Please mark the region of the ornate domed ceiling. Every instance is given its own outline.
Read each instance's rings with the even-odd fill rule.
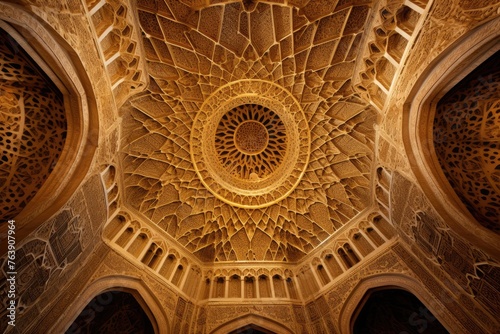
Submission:
[[[371,1],[347,1],[229,2],[209,5],[204,2],[178,1],[142,1],[136,3],[150,79],[147,92],[133,98],[122,110],[123,119],[121,153],[126,205],[160,228],[203,261],[253,260],[260,261],[296,261],[314,249],[364,210],[371,207],[370,177],[373,167],[373,150],[377,112],[359,98],[351,84],[365,25],[371,13]]]
[[[12,203],[0,207],[14,218],[0,225],[0,243],[10,250],[0,260],[11,266],[11,248],[15,246],[15,273],[3,271],[1,277],[17,275],[16,298],[0,294],[3,303],[15,302],[16,329],[0,321],[0,332],[32,333],[39,331],[61,333],[81,326],[82,317],[98,303],[105,308],[86,328],[117,325],[106,320],[120,305],[145,310],[136,323],[149,322],[156,333],[234,333],[244,328],[280,333],[351,333],[354,325],[367,322],[362,313],[376,303],[377,292],[394,291],[408,311],[425,304],[436,328],[439,321],[449,333],[499,333],[500,288],[498,204],[499,193],[498,94],[498,59],[500,44],[500,1],[364,0],[47,0],[0,1],[0,27],[5,41],[16,39],[40,68],[5,43],[1,47],[7,91],[0,98],[7,129],[0,129],[5,157],[0,164],[0,193],[3,179]],[[470,76],[481,62],[488,68]],[[12,314],[5,307],[1,317]]]

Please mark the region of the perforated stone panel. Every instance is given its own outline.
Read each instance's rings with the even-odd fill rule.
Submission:
[[[459,83],[440,100],[437,106],[434,124],[434,143],[437,156],[445,174],[450,184],[461,199],[480,224],[500,234],[500,80],[500,52],[497,52]]]
[[[62,152],[66,138],[67,124],[62,94],[52,82],[21,47],[4,30],[0,29],[0,144],[1,158],[0,169],[0,216],[4,220],[14,218],[38,192],[54,168]]]
[[[286,132],[283,123],[275,113],[264,107],[260,106],[247,104],[235,108],[224,115],[221,120],[218,127],[215,140],[216,149],[221,165],[231,173],[243,179],[250,179],[252,176],[260,178],[268,175],[281,165],[286,149]]]
[[[257,154],[264,150],[267,147],[269,138],[268,131],[265,125],[257,121],[252,120],[248,120],[241,123],[235,131],[234,136],[234,143],[236,148],[241,152],[247,155],[252,155]]]

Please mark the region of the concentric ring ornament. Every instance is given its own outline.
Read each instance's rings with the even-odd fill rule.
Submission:
[[[196,171],[201,181],[207,189],[219,199],[234,206],[245,208],[259,208],[271,205],[281,200],[290,194],[300,182],[308,163],[310,151],[310,134],[307,120],[299,103],[288,91],[273,83],[260,80],[241,80],[223,86],[207,98],[194,120],[190,140],[191,157]]]

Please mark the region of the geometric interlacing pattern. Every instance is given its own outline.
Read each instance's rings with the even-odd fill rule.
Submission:
[[[55,74],[79,91],[70,104],[77,103],[81,94],[83,137],[68,140],[82,145],[74,153],[87,158],[83,164],[67,164],[61,157],[55,170],[77,167],[85,181],[69,180],[68,192],[54,199],[60,212],[30,233],[47,213],[23,215],[49,190],[57,188],[52,174],[20,215],[22,245],[18,250],[20,284],[18,296],[20,318],[15,332],[62,332],[94,296],[72,328],[83,327],[83,331],[133,333],[152,330],[180,333],[238,332],[243,328],[266,328],[258,331],[282,333],[351,333],[372,293],[388,288],[402,288],[425,300],[435,318],[419,311],[421,320],[403,328],[390,320],[407,320],[418,304],[406,303],[408,313],[401,318],[401,300],[388,300],[377,310],[386,320],[390,332],[421,332],[442,321],[450,333],[500,333],[500,269],[494,236],[469,222],[475,233],[461,233],[468,219],[448,217],[447,210],[433,208],[455,201],[441,182],[425,181],[434,152],[423,152],[434,113],[428,102],[463,69],[474,65],[498,43],[500,1],[364,0],[39,0],[0,2],[1,28],[10,25],[41,55],[51,57],[43,67],[56,65]],[[467,89],[441,114],[447,139],[443,151],[452,156],[453,172],[472,166],[473,177],[463,177],[467,199],[475,199],[489,211],[499,199],[481,183],[498,179],[498,150],[490,149],[498,138],[499,108],[482,83],[490,81],[489,73],[476,83],[477,96]],[[0,275],[0,301],[7,306],[6,275],[5,268]],[[479,132],[483,149],[462,143]],[[108,289],[129,290],[133,302]],[[463,128],[459,111],[470,121]],[[70,134],[77,122],[67,122]],[[481,130],[469,132],[468,124]],[[8,326],[3,320],[0,333]]]
[[[7,220],[17,216],[43,185],[55,166],[62,152],[65,143],[67,124],[62,93],[57,88],[27,54],[4,30],[0,29],[0,165],[0,218]]]
[[[206,99],[196,116],[191,132],[190,144],[192,160],[201,181],[216,197],[232,205],[247,208],[259,208],[273,204],[286,197],[298,184],[307,165],[310,151],[310,132],[303,110],[295,98],[279,86],[266,81],[254,80],[240,80],[222,87]],[[261,122],[267,123],[264,109],[254,109],[261,115],[253,115],[261,121],[248,123],[240,114],[244,105],[258,105],[274,112],[277,118],[275,124],[267,124],[271,129],[270,134]],[[234,161],[235,165],[221,165],[221,159],[228,154],[225,149],[226,145],[219,145],[221,136],[230,136],[233,131],[231,143],[239,153],[248,152],[242,156],[247,161]],[[244,137],[244,133],[240,133],[240,125],[259,129],[261,133],[257,134],[261,147],[256,152],[249,152],[249,136]],[[220,126],[228,125],[224,118],[237,112],[231,119],[230,123],[238,127],[233,130],[229,127],[226,131]],[[248,177],[233,171],[245,171],[253,167],[253,174],[248,173]],[[286,133],[286,148],[278,144],[285,141],[284,135],[280,133],[283,128]],[[278,149],[275,153],[267,149]],[[272,173],[266,170],[272,166]],[[264,171],[260,176],[256,172]],[[281,138],[274,138],[276,133]],[[251,111],[246,106],[245,111]],[[260,154],[252,155],[262,150]]]
[[[121,154],[125,192],[124,203],[158,226],[203,261],[296,261],[314,249],[363,210],[370,206],[370,178],[372,167],[376,111],[356,95],[350,84],[366,21],[371,11],[371,1],[344,2],[330,1],[297,1],[292,4],[263,2],[231,2],[191,7],[180,1],[157,1],[139,0],[137,4],[150,83],[145,93],[132,99],[123,111]],[[289,144],[292,137],[307,148],[308,156],[298,168],[301,172],[282,173],[293,178],[286,191],[268,200],[264,191],[254,195],[257,205],[244,206],[242,195],[248,184],[220,188],[232,190],[232,201],[241,206],[228,204],[229,200],[204,184],[211,175],[201,172],[207,166],[198,158],[210,156],[220,165],[217,154],[208,154],[200,147],[210,142],[204,140],[195,146],[193,140],[200,137],[206,129],[195,124],[207,121],[212,110],[220,115],[245,104],[261,105],[276,113],[284,124],[287,143],[286,152],[298,146]],[[206,101],[217,95],[220,88],[236,86],[253,94],[249,101],[228,88],[210,110],[206,109]],[[287,120],[284,105],[297,106],[294,118]],[[221,117],[207,123],[214,126],[211,144],[215,153],[215,133]],[[309,133],[304,144],[299,140],[301,131]],[[224,108],[217,107],[229,100],[235,103]],[[272,90],[276,90],[281,97],[274,102]],[[196,155],[197,166],[193,164],[192,154]],[[278,168],[288,165],[283,161]]]

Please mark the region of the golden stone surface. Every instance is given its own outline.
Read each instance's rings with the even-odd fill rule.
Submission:
[[[349,333],[373,290],[401,289],[414,294],[450,333],[500,333],[500,264],[498,210],[498,120],[498,71],[491,66],[461,89],[458,83],[490,57],[497,63],[500,35],[500,2],[496,0],[243,0],[42,0],[0,1],[0,27],[27,50],[42,74],[36,80],[15,70],[22,63],[15,48],[2,52],[3,80],[0,84],[2,150],[5,154],[0,167],[0,208],[16,216],[18,321],[15,330],[0,320],[0,333],[66,332],[79,313],[94,312],[92,302],[112,290],[131,292],[157,333],[233,333],[248,327],[272,333]],[[99,316],[81,326],[89,333],[91,322],[101,328],[141,331],[117,319],[118,314]],[[45,90],[45,75],[60,89],[62,98]],[[19,136],[33,139],[31,149],[22,151]],[[0,247],[5,247],[6,224],[0,223]],[[68,121],[48,127],[47,118]]]
[[[260,153],[267,148],[269,137],[267,129],[263,124],[257,121],[250,120],[242,123],[236,129],[234,133],[234,144],[238,150],[247,155],[255,155]]]

